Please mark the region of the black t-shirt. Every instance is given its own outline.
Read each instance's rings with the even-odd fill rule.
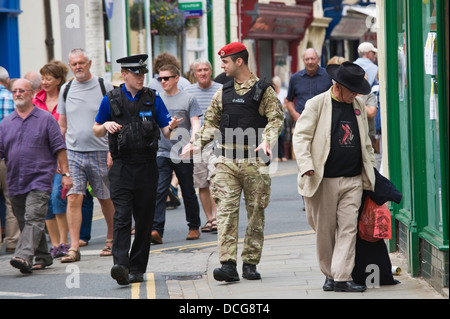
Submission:
[[[360,139],[358,125],[355,113],[352,104],[341,103],[333,99],[332,104],[331,146],[329,155],[325,165],[324,173],[324,177],[349,177],[361,174],[362,162],[361,144]]]

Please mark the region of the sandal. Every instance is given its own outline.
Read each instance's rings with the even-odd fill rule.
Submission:
[[[80,251],[73,248],[70,248],[65,256],[61,258],[61,263],[70,263],[75,262],[80,260]]]
[[[100,257],[105,257],[112,256],[112,246],[113,240],[111,239],[107,239],[106,242],[106,244],[111,244],[111,246],[105,245],[105,246],[100,253]]]
[[[212,230],[212,220],[208,220],[205,225],[206,226],[201,227],[201,231],[204,232],[211,232]]]
[[[213,218],[211,221],[211,226],[212,224],[211,229],[211,231],[213,231],[217,232],[217,225],[216,218]]]
[[[11,265],[16,268],[20,270],[21,273],[32,273],[32,268],[28,262],[23,259],[19,257],[13,257],[10,262]]]

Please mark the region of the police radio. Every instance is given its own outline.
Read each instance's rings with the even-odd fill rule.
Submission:
[[[265,89],[267,86],[265,83],[266,78],[264,78],[262,82],[260,81],[259,80],[256,84],[256,89],[253,97],[253,101],[258,102],[260,102],[263,94],[264,94]]]

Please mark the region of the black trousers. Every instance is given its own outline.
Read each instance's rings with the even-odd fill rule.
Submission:
[[[112,250],[114,264],[119,264],[129,268],[130,272],[146,273],[150,249],[151,233],[155,210],[156,194],[158,179],[158,170],[155,159],[144,163],[130,163],[116,158],[109,172],[110,188],[111,198],[114,204],[115,209],[114,220],[114,232],[113,236],[114,242]],[[135,232],[134,239],[130,252],[131,240],[132,215],[135,221]]]

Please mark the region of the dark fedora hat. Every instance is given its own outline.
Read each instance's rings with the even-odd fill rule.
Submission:
[[[365,95],[371,93],[371,86],[365,78],[365,71],[359,65],[349,62],[344,62],[341,64],[331,64],[326,67],[327,72],[333,80],[342,85],[351,91],[354,92]]]

